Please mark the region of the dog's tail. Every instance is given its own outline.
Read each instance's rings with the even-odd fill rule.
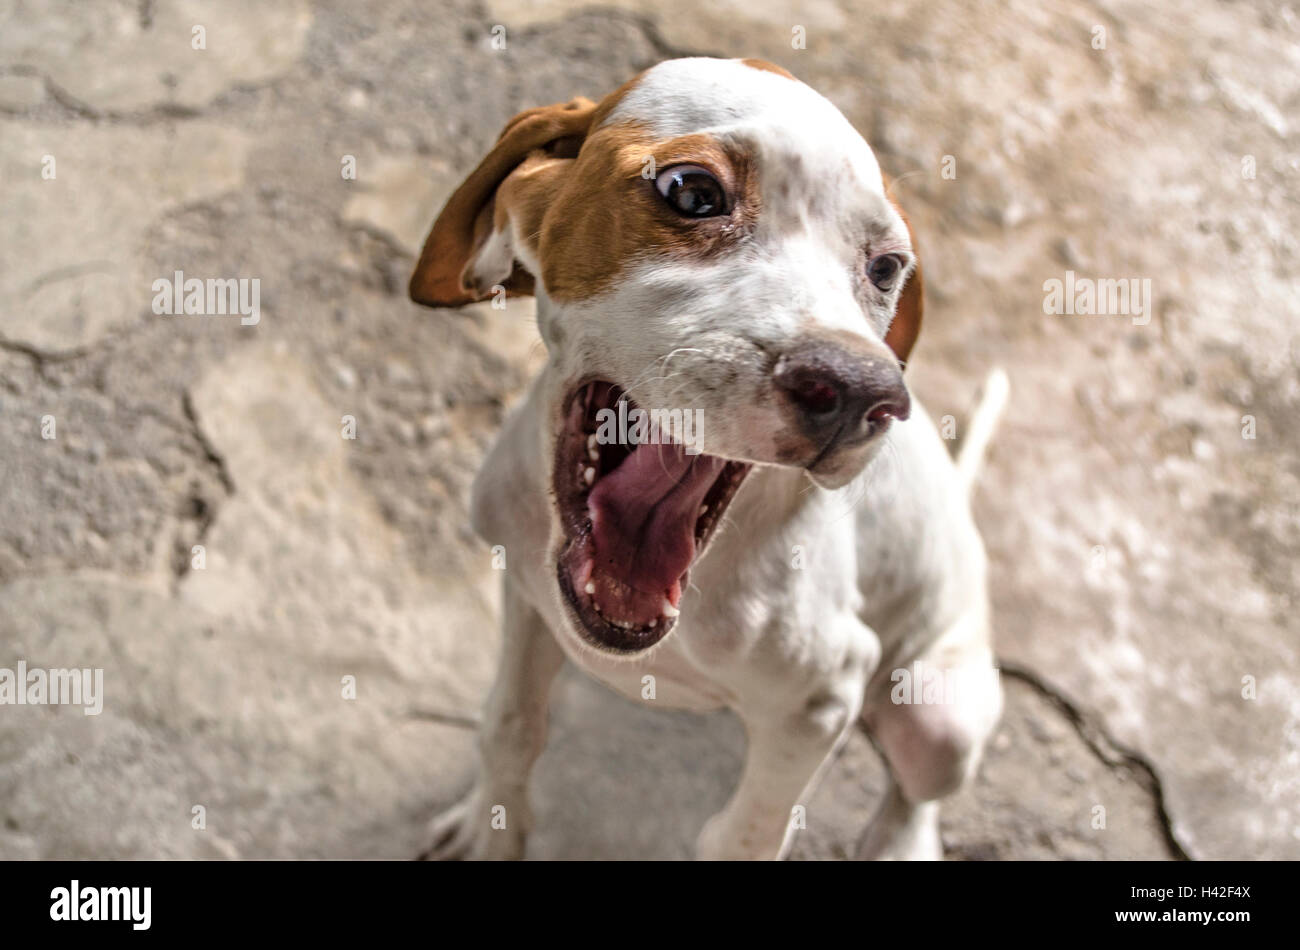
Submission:
[[[973,487],[982,465],[986,451],[1008,402],[1009,392],[1009,379],[1003,368],[995,368],[987,377],[983,386],[981,396],[956,454],[956,467],[968,495]]]

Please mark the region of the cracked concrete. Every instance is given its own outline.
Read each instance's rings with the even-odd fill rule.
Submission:
[[[0,122],[7,147],[0,156],[0,172],[8,183],[5,198],[9,227],[6,268],[0,274],[0,293],[7,305],[0,319],[0,338],[40,353],[81,353],[104,336],[119,331],[151,311],[139,288],[149,286],[155,274],[147,268],[151,222],[174,209],[237,189],[243,183],[242,166],[251,142],[240,130],[199,123],[189,124],[183,136],[159,129],[150,131],[37,125],[11,121]],[[33,155],[38,169],[48,165],[54,177],[31,174]]]
[[[1164,787],[1156,768],[1145,755],[1124,746],[1107,733],[1104,723],[1080,708],[1040,676],[1032,671],[999,661],[999,667],[1003,675],[1028,685],[1067,719],[1098,761],[1109,769],[1135,775],[1141,788],[1151,800],[1154,815],[1166,846],[1173,857],[1184,861],[1191,858],[1178,835],[1168,808]]]
[[[266,5],[253,0],[189,0],[143,5],[133,0],[97,3],[70,16],[60,10],[20,5],[9,12],[17,27],[0,33],[0,60],[15,70],[29,70],[43,77],[48,90],[65,104],[86,116],[121,115],[164,106],[181,115],[195,113],[231,87],[259,85],[282,74],[299,58],[312,16],[303,0]]]
[[[158,3],[8,3],[0,15],[0,665],[103,667],[106,711],[0,706],[0,857],[402,857],[418,852],[422,823],[468,783],[474,719],[493,666],[498,573],[465,524],[466,491],[487,443],[542,356],[529,301],[432,314],[404,300],[410,265],[434,210],[512,114],[528,106],[606,92],[655,60],[684,53],[760,56],[783,65],[833,99],[876,148],[919,232],[931,303],[910,374],[933,415],[961,417],[988,366],[1007,367],[1015,395],[975,503],[989,553],[1008,710],[977,777],[946,809],[943,837],[950,858],[1300,858],[1300,664],[1294,619],[1300,587],[1300,351],[1296,331],[1300,79],[1300,17],[1282,2],[1251,8],[1085,3],[1066,13],[1029,4],[824,0],[790,15],[785,4],[513,2]],[[535,857],[686,857],[701,822],[725,800],[742,760],[737,721],[636,708],[569,670],[555,696],[552,740],[537,769]],[[866,737],[856,733],[810,801],[795,858],[847,858],[881,794],[882,768]],[[1070,269],[1082,276],[1151,278],[1156,306],[1149,322],[1045,315],[1042,284]],[[259,277],[262,319],[154,315],[150,282],[180,269],[188,276]]]

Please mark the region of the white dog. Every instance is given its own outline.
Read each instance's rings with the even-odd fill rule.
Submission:
[[[434,821],[431,857],[519,858],[532,820],[527,799],[528,772],[544,745],[548,690],[565,657],[629,698],[640,699],[651,681],[655,704],[697,710],[731,707],[745,724],[749,748],[739,787],[697,839],[701,858],[778,858],[791,846],[791,813],[859,718],[889,763],[890,789],[858,849],[863,857],[940,858],[937,802],[969,777],[1002,706],[991,654],[983,548],[969,512],[968,491],[1006,395],[1005,377],[995,372],[955,466],[926,413],[908,396],[901,370],[921,325],[921,278],[910,228],[890,197],[872,150],[833,105],[784,71],[763,62],[691,58],[660,63],[596,104],[582,99],[521,113],[447,203],[434,225],[410,284],[415,302],[449,307],[506,293],[533,293],[549,361],[508,421],[475,482],[470,514],[477,534],[512,554],[504,581],[504,653],[483,717],[480,772],[469,796]],[[901,679],[924,669],[958,689],[903,689]],[[655,421],[628,436],[627,418]]]

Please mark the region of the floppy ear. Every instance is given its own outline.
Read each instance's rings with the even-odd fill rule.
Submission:
[[[453,307],[488,298],[495,284],[505,285],[508,295],[532,294],[533,277],[516,262],[533,258],[528,242],[535,242],[548,196],[557,186],[564,169],[578,153],[597,107],[592,101],[579,97],[569,102],[527,110],[511,119],[490,152],[451,196],[433,224],[408,286],[411,300],[432,307]],[[516,246],[517,235],[524,246]]]
[[[886,195],[904,220],[916,259],[916,264],[901,292],[895,315],[884,340],[901,362],[905,363],[919,334],[922,320],[924,296],[921,261],[915,234],[905,212],[892,196],[892,181],[882,174]]]

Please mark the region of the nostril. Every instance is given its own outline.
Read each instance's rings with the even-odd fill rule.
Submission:
[[[828,435],[841,444],[853,444],[878,434],[894,419],[905,420],[910,412],[910,399],[895,360],[826,344],[813,344],[783,354],[774,367],[773,380],[789,405],[797,414],[799,423],[808,436],[823,443]]]
[[[900,400],[891,399],[875,403],[865,416],[869,422],[882,422],[888,419],[905,420],[910,413],[910,401],[905,397]]]
[[[824,380],[815,378],[805,378],[796,382],[790,389],[791,397],[805,412],[819,416],[830,415],[838,412],[841,404],[841,395],[837,388]]]

